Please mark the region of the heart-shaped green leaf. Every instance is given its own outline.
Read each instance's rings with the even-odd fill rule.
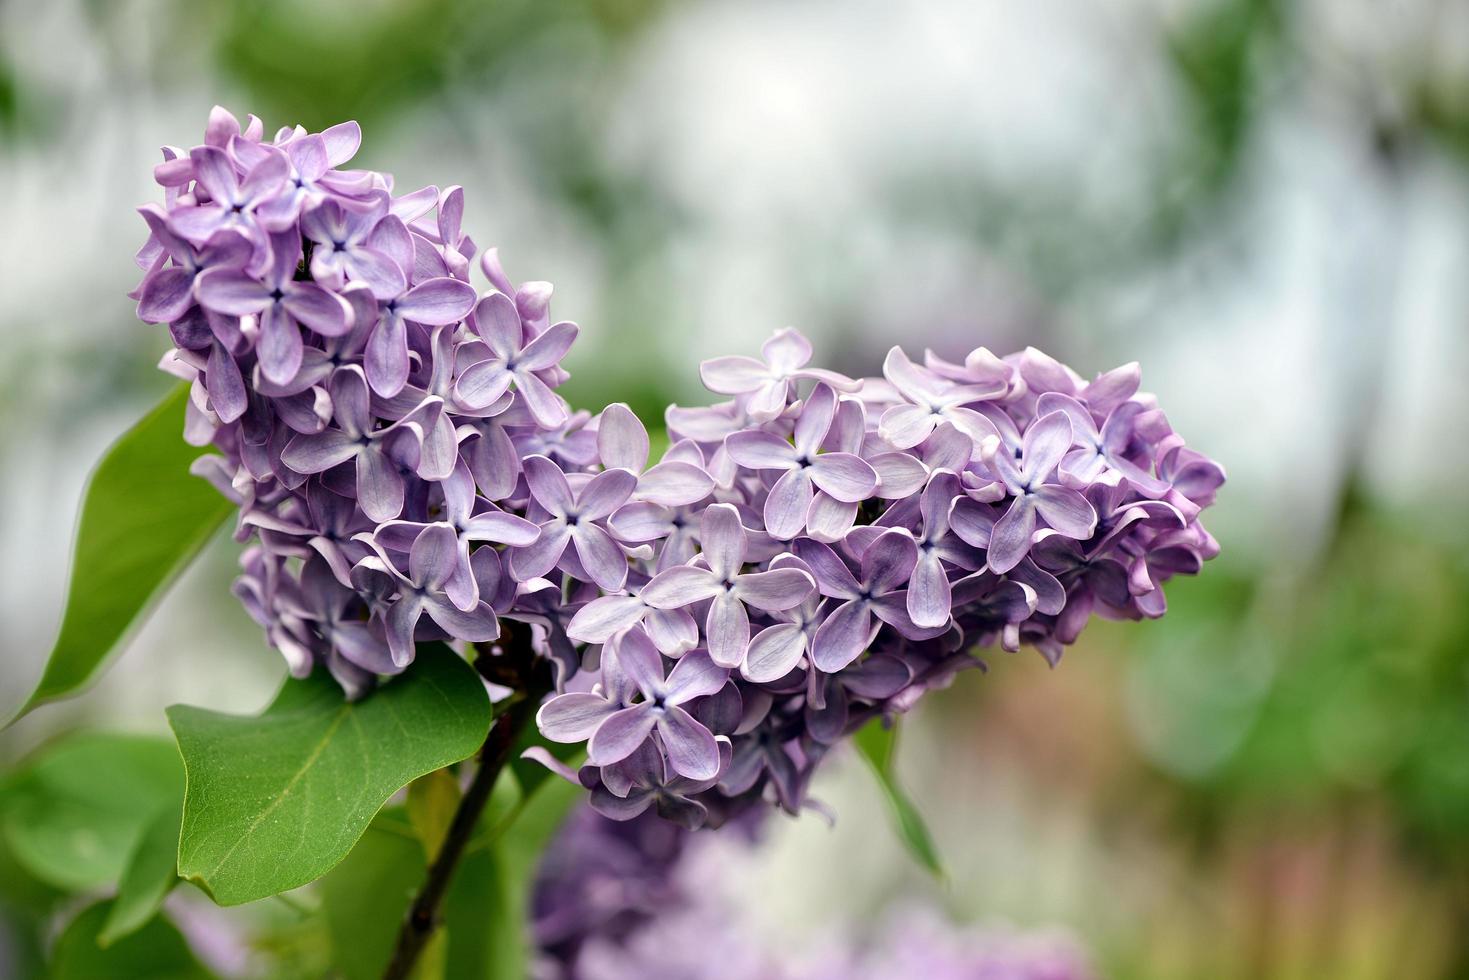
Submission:
[[[171,706],[167,714],[184,758],[187,786],[179,851],[179,873],[210,893],[220,905],[233,905],[279,893],[317,879],[347,854],[388,798],[413,779],[468,757],[483,743],[491,718],[491,707],[481,679],[469,664],[441,644],[424,644],[410,670],[358,702],[348,702],[324,670],[303,681],[288,681],[274,702],[258,717],[231,716],[188,706]]]
[[[897,780],[895,770],[895,760],[897,737],[897,725],[884,726],[882,718],[876,718],[859,730],[855,737],[857,747],[876,777],[890,805],[896,830],[914,859],[935,876],[942,878],[944,874],[942,863],[931,834],[921,814]]]
[[[121,643],[155,601],[194,558],[233,510],[233,504],[204,480],[189,473],[189,466],[203,451],[182,441],[189,386],[181,385],[109,448],[89,480],[80,514],[67,600],[60,631],[37,687],[19,713],[23,714],[43,703],[71,695],[93,678],[109,653]]]
[[[178,807],[183,791],[183,773],[176,748],[163,738],[90,734],[77,734],[42,750],[16,773],[0,800],[0,822],[15,860],[39,880],[71,892],[116,883],[145,828],[160,812]]]

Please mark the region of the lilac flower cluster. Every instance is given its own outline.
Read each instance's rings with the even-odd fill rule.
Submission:
[[[814,937],[804,933],[798,948],[751,940],[755,924],[744,893],[731,886],[731,870],[758,859],[762,812],[753,811],[714,834],[692,834],[649,813],[625,822],[611,822],[585,807],[572,814],[542,860],[534,886],[532,916],[537,955],[532,974],[537,980],[628,980],[645,977],[677,977],[686,980],[862,980],[866,978],[919,977],[937,980],[1092,980],[1096,975],[1083,952],[1069,936],[1050,931],[1030,933],[956,926],[926,906],[897,907],[885,912],[882,930],[826,929]]]
[[[463,195],[458,187],[396,194],[388,174],[343,168],[359,146],[355,123],[316,133],[284,128],[267,143],[261,123],[214,110],[202,146],[164,151],[165,204],[141,209],[151,233],[137,260],[146,273],[135,294],[142,320],[167,324],[175,346],[162,365],[192,384],[186,438],[221,450],[197,466],[240,506],[238,539],[249,542],[236,592],[299,677],[322,663],[353,696],[411,664],[419,640],[495,641],[503,618],[527,624],[536,652],[556,663],[557,690],[536,719],[547,739],[588,745],[579,778],[601,812],[625,820],[650,808],[685,825],[717,823],[762,798],[798,811],[815,765],[836,741],[873,717],[901,712],[975,660],[975,647],[1034,645],[1053,663],[1093,614],[1134,619],[1163,614],[1163,581],[1196,570],[1219,549],[1197,519],[1223,481],[1221,467],[1182,444],[1128,365],[1088,381],[1034,349],[1001,359],[980,348],[956,364],[929,354],[920,366],[894,347],[880,377],[858,380],[810,367],[811,345],[788,329],[765,343],[761,358],[719,357],[700,369],[706,387],[730,398],[709,408],[669,408],[669,447],[652,466],[649,433],[625,405],[574,413],[556,392],[577,326],[549,318],[550,284],[508,280],[493,249],[477,261],[489,289],[469,282],[477,246],[462,233]]]

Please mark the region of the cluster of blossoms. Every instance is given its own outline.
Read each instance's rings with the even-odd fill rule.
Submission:
[[[492,249],[477,260],[489,289],[470,284],[477,246],[461,232],[462,190],[428,188],[396,196],[389,175],[341,168],[356,152],[360,132],[350,122],[318,134],[284,128],[266,143],[260,124],[214,110],[203,146],[164,150],[165,206],[141,209],[152,232],[140,255],[139,317],[168,326],[175,345],[163,366],[192,383],[186,438],[220,449],[197,467],[240,505],[239,540],[251,541],[235,591],[298,676],[324,664],[352,695],[411,664],[419,640],[492,644],[506,619],[525,623],[536,652],[556,664],[556,691],[536,719],[549,740],[587,744],[587,764],[576,773],[601,813],[626,820],[650,808],[684,825],[717,824],[761,799],[798,811],[814,767],[833,744],[874,716],[896,714],[976,660],[976,647],[1032,645],[1054,663],[1092,615],[1134,619],[1163,614],[1163,581],[1196,570],[1218,547],[1197,519],[1224,480],[1220,466],[1182,444],[1128,365],[1088,381],[1034,349],[1001,359],[980,348],[956,364],[930,354],[918,365],[894,347],[879,378],[855,379],[810,367],[811,346],[796,332],[778,332],[759,358],[721,357],[702,365],[705,386],[729,399],[711,407],[667,410],[668,449],[651,465],[647,430],[625,405],[574,413],[556,392],[577,326],[550,320],[548,283],[511,283]]]
[[[896,908],[876,936],[841,925],[799,935],[800,944],[754,941],[758,924],[731,871],[758,859],[762,814],[753,810],[716,834],[692,834],[649,813],[627,822],[610,822],[587,808],[571,815],[544,857],[535,882],[532,913],[537,955],[532,974],[537,980],[639,980],[648,976],[693,980],[874,980],[912,977],[927,980],[1096,980],[1088,959],[1070,937],[1051,931],[1031,932],[956,926],[928,907]]]

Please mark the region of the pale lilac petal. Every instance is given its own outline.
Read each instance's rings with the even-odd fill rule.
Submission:
[[[909,496],[923,487],[929,473],[922,461],[907,452],[886,452],[873,455],[867,461],[879,478],[873,495],[886,499],[899,499]],[[930,441],[938,436],[937,431]],[[956,431],[950,427],[948,431]]]
[[[452,527],[444,522],[427,525],[416,537],[410,551],[410,577],[419,587],[437,591],[451,576],[456,566],[458,551],[458,539]]]
[[[531,494],[539,505],[553,515],[565,516],[573,511],[576,502],[564,473],[556,463],[543,455],[531,455],[522,460],[525,477]]]
[[[356,476],[360,507],[367,516],[377,523],[397,518],[402,511],[405,493],[404,481],[396,465],[377,449],[369,448],[357,454]]]
[[[313,474],[322,472],[346,461],[358,454],[362,447],[356,439],[339,429],[328,429],[312,435],[296,434],[282,453],[282,461],[295,472],[303,474]]]
[[[636,543],[657,540],[667,536],[672,529],[673,512],[667,507],[646,501],[634,501],[619,508],[608,520],[608,527],[616,537],[625,542]]]
[[[1040,418],[1027,429],[1024,436],[1022,461],[1026,477],[1034,484],[1046,480],[1054,471],[1073,443],[1071,422],[1064,412],[1056,411]]]
[[[726,582],[733,580],[739,573],[744,561],[746,549],[746,535],[737,510],[732,504],[715,504],[706,509],[702,518],[700,539],[702,549],[711,572],[716,579]]]
[[[211,268],[199,274],[194,280],[194,293],[201,305],[216,312],[234,316],[243,316],[260,312],[271,302],[272,292],[267,286],[238,269],[226,268]]]
[[[861,587],[843,560],[828,545],[806,538],[795,541],[795,554],[804,562],[814,575],[819,589],[823,595],[843,599],[854,599],[860,594]]]
[[[695,503],[705,498],[714,489],[715,480],[701,467],[690,463],[677,461],[664,461],[647,470],[638,481],[636,495],[640,498],[671,507],[683,506]]]
[[[589,741],[588,761],[593,765],[604,766],[618,762],[628,757],[646,740],[653,728],[656,720],[649,703],[645,702],[619,711],[606,718],[596,730]]]
[[[748,648],[745,662],[741,669],[742,676],[753,683],[767,683],[779,680],[795,668],[806,651],[807,643],[804,631],[795,624],[782,623],[767,628],[755,636]]]
[[[914,405],[898,405],[886,409],[879,421],[879,435],[897,449],[908,449],[918,445],[928,438],[938,421],[938,417],[927,408]]]
[[[605,530],[594,524],[582,523],[572,529],[572,539],[576,554],[583,568],[597,586],[605,591],[616,591],[622,589],[627,580],[628,568],[626,555]]]
[[[1077,491],[1057,485],[1044,485],[1034,489],[1035,508],[1048,525],[1065,536],[1080,540],[1089,539],[1096,529],[1097,515],[1091,504]]]
[[[597,429],[598,452],[602,463],[606,468],[623,468],[641,474],[649,459],[649,441],[647,431],[638,417],[625,403],[614,403],[606,407],[601,414]]]
[[[244,381],[237,363],[221,344],[216,341],[211,346],[206,371],[206,386],[209,393],[211,406],[222,422],[229,423],[241,417],[246,411],[248,400]]]
[[[552,698],[541,706],[536,716],[537,727],[544,736],[552,741],[562,743],[575,743],[587,740],[594,734],[600,724],[619,709],[618,705],[598,695],[582,692],[569,692]]]
[[[492,510],[472,517],[464,524],[463,533],[468,540],[492,541],[518,547],[525,547],[535,542],[541,532],[539,526],[513,514]]]
[[[465,641],[482,643],[494,640],[499,637],[499,625],[493,609],[485,602],[479,601],[471,611],[463,611],[446,599],[431,595],[425,599],[425,609],[433,621],[452,637]]]
[[[571,530],[559,520],[542,524],[540,536],[535,543],[523,548],[512,549],[510,555],[510,566],[512,577],[517,581],[522,582],[541,577],[550,572],[560,560],[571,538]]]
[[[740,465],[752,469],[789,469],[795,465],[796,451],[792,445],[774,434],[760,430],[734,432],[725,439],[725,449],[733,460]]]
[[[794,443],[796,451],[799,455],[810,457],[817,453],[830,429],[836,410],[836,395],[832,388],[823,384],[817,384],[803,405],[794,427]]]
[[[911,535],[902,530],[894,529],[885,532],[875,539],[864,551],[861,559],[863,578],[874,595],[882,595],[895,589],[908,581],[917,560],[917,547]]]
[[[636,596],[608,595],[593,600],[580,608],[566,626],[567,635],[573,640],[589,643],[604,643],[616,633],[629,628],[642,620],[648,610],[642,599]]]
[[[703,361],[699,367],[700,376],[706,388],[716,393],[732,395],[755,391],[768,381],[771,373],[765,364],[753,358],[740,356],[726,356]]]
[[[493,292],[481,299],[475,309],[475,321],[477,332],[486,342],[499,359],[508,360],[520,351],[524,338],[521,320],[513,301],[503,293]]]
[[[653,699],[664,687],[664,669],[661,655],[643,629],[633,628],[615,639],[613,654],[617,666],[625,677],[647,698]]]
[[[395,602],[384,619],[385,630],[390,652],[394,665],[400,669],[406,668],[413,661],[415,648],[413,638],[414,631],[423,609],[424,603],[423,598],[414,593],[407,593]]]
[[[569,350],[578,335],[579,329],[576,324],[569,322],[561,322],[553,325],[525,346],[516,360],[518,368],[531,371],[542,371],[556,366]]]
[[[726,593],[715,597],[710,606],[705,625],[706,641],[709,654],[718,665],[736,669],[742,663],[750,638],[749,618],[743,603],[733,595]]]
[[[688,565],[677,565],[662,571],[643,587],[640,596],[648,605],[658,609],[673,609],[711,598],[721,592],[722,584],[719,578],[706,569]]]
[[[368,286],[375,298],[383,301],[397,299],[407,288],[407,280],[404,269],[386,252],[376,248],[360,247],[352,250],[349,265],[353,279],[363,282]],[[382,226],[387,226],[390,222],[384,221]]]
[[[996,523],[992,531],[987,558],[989,568],[1000,575],[1016,566],[1028,552],[1036,522],[1033,498],[1023,496],[1015,499],[1008,510]]]
[[[353,325],[353,310],[346,300],[314,283],[291,283],[282,305],[300,322],[321,335],[333,337],[347,333]]]
[[[875,632],[867,604],[859,600],[852,600],[837,607],[820,626],[812,640],[812,661],[822,672],[833,673],[841,670],[858,658],[871,642]]]
[[[787,376],[803,367],[810,361],[813,351],[809,340],[796,330],[789,328],[785,328],[777,331],[762,344],[761,353],[773,373],[778,376]]]
[[[694,651],[677,660],[662,688],[667,703],[676,705],[683,704],[695,698],[712,695],[723,687],[729,675],[729,670],[714,663],[709,654],[703,651]]]
[[[394,397],[403,389],[409,374],[410,366],[405,325],[401,317],[391,314],[384,314],[371,332],[365,349],[364,366],[367,378],[374,392],[386,398]]]
[[[659,609],[648,609],[642,620],[643,627],[659,650],[667,656],[678,657],[698,646],[699,627],[687,610],[679,608],[665,610]]]
[[[328,127],[320,134],[325,145],[329,166],[336,168],[351,160],[356,153],[361,141],[361,132],[359,124],[353,120]]]
[[[781,611],[793,608],[810,597],[816,588],[815,580],[803,570],[792,567],[783,567],[768,571],[743,574],[737,577],[734,593],[739,600],[755,608],[767,611]]]
[[[711,780],[718,776],[720,763],[718,745],[712,733],[680,707],[670,705],[656,723],[670,767],[676,773],[692,780]]]
[[[576,510],[580,520],[585,521],[601,520],[609,516],[627,501],[638,482],[637,477],[626,469],[607,469],[593,477],[582,490],[576,502]]]
[[[558,428],[566,422],[569,416],[566,406],[560,398],[542,381],[535,374],[526,372],[517,372],[515,376],[516,388],[532,415],[542,427],[551,429]]]
[[[176,266],[155,271],[143,282],[136,315],[147,323],[167,323],[180,318],[194,301],[193,288],[195,276],[188,270]]]
[[[805,527],[813,497],[811,471],[806,469],[792,469],[786,471],[771,489],[764,504],[763,517],[767,532],[777,539],[788,540],[798,535]]]
[[[810,476],[813,483],[832,497],[845,503],[855,503],[865,499],[873,493],[878,481],[878,474],[869,464],[856,455],[837,452],[816,456],[811,463]]]
[[[304,354],[304,346],[299,328],[293,319],[278,303],[266,308],[260,319],[260,334],[256,344],[256,350],[262,374],[270,381],[279,384],[288,384],[300,369]]]
[[[503,395],[515,378],[502,361],[496,358],[476,362],[463,370],[454,385],[454,398],[462,405],[472,410],[487,408]]]
[[[909,614],[916,625],[927,628],[942,626],[948,622],[951,609],[951,588],[941,562],[936,553],[928,552],[921,555],[915,566],[907,591],[907,607]]]
[[[974,547],[985,549],[989,547],[996,519],[992,508],[966,497],[959,497],[952,502],[948,518],[949,528],[964,542]]]
[[[447,276],[427,280],[417,285],[396,301],[396,312],[403,318],[430,326],[456,323],[464,318],[475,305],[476,294],[474,288],[467,283]]]
[[[806,533],[815,540],[828,543],[839,541],[853,528],[858,511],[858,504],[839,501],[825,493],[817,493],[808,514]]]

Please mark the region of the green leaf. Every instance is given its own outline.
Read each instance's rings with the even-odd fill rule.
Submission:
[[[439,851],[462,795],[457,777],[447,769],[439,769],[415,780],[409,787],[407,797],[407,814],[423,846],[426,857],[431,860]]]
[[[179,850],[179,873],[208,892],[221,905],[239,904],[285,891],[315,880],[343,859],[390,796],[413,779],[468,757],[484,742],[492,711],[480,677],[466,662],[441,644],[422,645],[413,667],[359,702],[348,702],[324,670],[303,681],[288,681],[274,702],[258,717],[231,716],[188,706],[172,706],[167,713],[184,759],[187,785]]]
[[[177,854],[181,820],[181,806],[163,809],[144,830],[122,873],[116,897],[98,939],[98,944],[105,948],[138,930],[152,919],[168,894],[179,881],[177,870]]]
[[[938,878],[944,878],[943,865],[932,837],[921,814],[897,780],[895,766],[897,735],[896,723],[888,727],[884,726],[881,718],[875,718],[857,732],[855,741],[859,751],[869,765],[890,805],[896,831],[915,860]]]
[[[39,705],[71,695],[95,676],[108,654],[122,642],[155,601],[194,558],[235,506],[204,480],[189,474],[190,463],[204,451],[182,441],[188,385],[181,385],[109,448],[89,480],[80,514],[67,601],[60,632],[37,687],[18,714],[23,715]]]
[[[183,793],[183,773],[176,748],[161,738],[80,733],[44,749],[32,761],[22,767],[0,801],[0,818],[8,844],[17,862],[38,879],[65,890],[79,891],[116,882],[143,832],[159,813],[178,806]]]
[[[403,810],[396,808],[381,811],[348,856],[320,882],[323,914],[332,943],[332,964],[345,980],[378,980],[387,964],[412,897],[427,875],[427,861],[416,833]]]
[[[178,930],[164,918],[156,916],[142,928],[105,949],[98,945],[98,934],[111,913],[112,902],[102,902],[84,909],[59,938],[51,958],[49,977],[53,980],[206,980],[213,976],[196,958]]]

